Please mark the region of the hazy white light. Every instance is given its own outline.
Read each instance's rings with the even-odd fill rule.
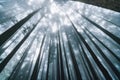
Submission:
[[[54,23],[52,27],[51,25],[52,31],[54,33],[58,31],[58,27],[56,23]]]
[[[50,0],[50,2],[53,2],[53,0]]]
[[[28,3],[28,5],[31,5],[33,1],[34,0],[29,0]]]
[[[64,22],[64,25],[70,26],[71,24],[68,18],[65,17],[64,20],[63,24]]]
[[[50,7],[50,10],[52,14],[57,13],[61,12],[59,11],[59,7],[56,3],[52,3]]]
[[[38,4],[43,2],[44,1],[46,0],[29,0],[28,3],[28,5]]]

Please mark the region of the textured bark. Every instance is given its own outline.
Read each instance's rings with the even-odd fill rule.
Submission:
[[[120,12],[120,0],[73,0],[76,1],[80,1],[85,3],[94,5],[98,6],[109,9],[119,12]]]

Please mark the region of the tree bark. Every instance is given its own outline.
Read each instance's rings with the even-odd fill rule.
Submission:
[[[101,7],[113,10],[119,12],[120,12],[120,0],[75,0],[73,1],[78,1],[83,2],[89,4],[95,5]]]

